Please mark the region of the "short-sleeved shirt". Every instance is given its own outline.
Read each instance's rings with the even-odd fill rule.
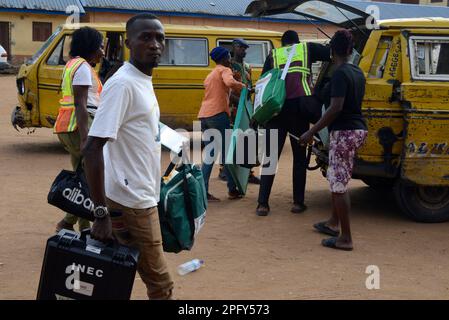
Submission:
[[[365,78],[363,73],[359,67],[353,64],[345,63],[335,70],[332,76],[330,84],[330,94],[331,98],[340,97],[344,97],[344,104],[342,110],[338,116],[329,126],[329,131],[344,130],[360,130],[358,129],[368,130],[362,114],[362,103],[365,91]]]
[[[77,86],[89,86],[88,93],[87,105],[88,112],[93,115],[95,114],[96,110],[100,103],[100,96],[99,92],[98,83],[92,79],[94,79],[94,75],[92,75],[92,72],[96,72],[85,62],[80,66],[75,73],[73,78],[72,85]],[[95,108],[88,108],[93,106]]]
[[[101,96],[101,102],[90,130],[89,136],[109,139],[104,148],[105,176],[105,191],[108,198],[126,207],[137,209],[145,209],[157,206],[159,199],[161,175],[161,149],[159,119],[160,115],[159,106],[154,91],[151,77],[143,73],[127,61],[106,83]]]

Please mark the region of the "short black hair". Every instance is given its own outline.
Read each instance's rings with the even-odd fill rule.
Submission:
[[[287,30],[282,36],[281,41],[283,46],[291,44],[295,44],[300,42],[299,40],[299,36],[297,32],[293,30]]]
[[[347,30],[340,30],[335,33],[330,42],[330,46],[334,54],[335,54],[341,57],[345,57],[351,54],[353,50],[354,44],[354,42],[353,37],[351,32]]]
[[[97,30],[93,28],[89,27],[82,27],[74,32],[72,36],[72,41],[70,47],[70,53],[69,53],[71,57],[81,57],[87,60],[97,51],[100,49],[103,42],[103,37],[101,33]]]
[[[134,16],[129,19],[126,24],[126,32],[128,33],[134,23],[139,20],[158,20],[159,22],[159,18],[155,15],[148,13],[143,13]]]

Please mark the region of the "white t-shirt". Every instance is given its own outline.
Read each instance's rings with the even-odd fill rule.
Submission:
[[[104,149],[105,175],[105,191],[108,198],[124,206],[135,209],[145,209],[156,206],[159,200],[161,177],[161,150],[159,120],[160,116],[159,106],[154,91],[151,77],[144,74],[127,61],[107,82],[101,94],[101,102],[90,130],[89,136],[104,138],[109,138]]]
[[[94,77],[92,74],[92,70],[90,66],[85,61],[77,70],[74,75],[73,82],[72,80],[72,85],[85,86],[89,86],[87,105],[88,106],[98,107],[100,103],[100,96],[98,92],[98,84],[94,81]],[[88,107],[88,112],[94,115],[96,110]]]

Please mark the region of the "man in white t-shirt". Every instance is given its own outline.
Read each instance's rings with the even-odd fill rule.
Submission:
[[[148,298],[153,299],[172,299],[173,284],[163,252],[157,205],[159,197],[161,178],[161,148],[159,130],[159,108],[152,84],[152,69],[157,66],[165,46],[165,36],[162,24],[155,16],[148,14],[141,14],[130,19],[127,24],[127,36],[126,44],[130,51],[131,58],[107,82],[102,92],[100,105],[89,133],[87,144],[83,151],[85,158],[85,168],[92,200],[95,205],[94,215],[96,219],[90,233],[93,238],[104,242],[112,239],[112,232],[120,243],[137,247],[140,252],[138,264],[138,271],[148,290]]]

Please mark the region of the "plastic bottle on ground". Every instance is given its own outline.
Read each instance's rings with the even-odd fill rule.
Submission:
[[[178,274],[182,276],[194,271],[195,271],[201,267],[203,264],[204,266],[204,260],[196,259],[194,259],[179,266],[178,267]]]

